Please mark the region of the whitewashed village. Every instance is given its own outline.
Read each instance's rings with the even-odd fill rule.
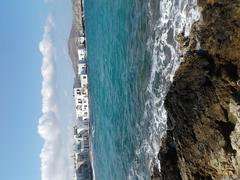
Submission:
[[[81,9],[81,20],[80,22],[81,30],[76,38],[76,47],[78,59],[77,66],[77,71],[74,84],[73,91],[73,96],[75,104],[76,120],[73,129],[73,138],[74,142],[73,147],[74,175],[73,180],[92,180],[92,173],[90,153],[90,140],[89,142],[90,134],[90,124],[89,103],[88,84],[87,61],[86,38],[84,25],[85,21],[84,16],[84,4],[83,0],[79,0],[78,2]]]

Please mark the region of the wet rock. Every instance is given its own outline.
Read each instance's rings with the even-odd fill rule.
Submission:
[[[239,84],[240,74],[240,0],[200,0],[199,4],[202,8],[202,16],[200,21],[194,25],[192,33],[189,39],[185,39],[183,35],[179,36],[181,47],[185,52],[183,57],[184,61],[176,72],[174,80],[166,97],[165,106],[168,113],[168,130],[159,154],[159,158],[161,162],[161,172],[158,179],[167,180],[194,180],[192,179],[200,180],[240,179],[240,88]],[[196,48],[196,41],[200,40],[200,48]]]

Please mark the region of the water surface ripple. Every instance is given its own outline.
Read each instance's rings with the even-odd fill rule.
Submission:
[[[88,57],[89,65],[91,116],[93,127],[93,151],[94,167],[97,180],[146,180],[150,179],[151,171],[153,164],[160,164],[156,158],[159,150],[160,140],[166,129],[166,114],[163,104],[165,96],[175,71],[179,64],[180,51],[176,41],[176,37],[179,32],[184,31],[187,36],[190,30],[191,24],[199,18],[196,4],[196,0],[118,0],[111,1],[106,0],[86,0],[87,38]]]

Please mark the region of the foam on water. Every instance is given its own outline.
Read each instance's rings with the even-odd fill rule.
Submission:
[[[152,60],[151,73],[148,86],[146,92],[147,99],[145,103],[145,107],[143,121],[151,122],[147,130],[151,133],[145,138],[140,146],[135,152],[136,158],[145,157],[144,161],[148,166],[150,170],[151,170],[155,164],[160,170],[160,163],[157,157],[160,147],[160,141],[166,131],[167,114],[164,105],[164,99],[174,75],[174,74],[180,63],[179,58],[181,54],[177,41],[177,35],[182,31],[187,37],[190,33],[192,24],[198,20],[199,20],[200,16],[199,10],[197,4],[197,0],[161,0],[158,7],[159,13],[159,17],[156,21],[156,7],[153,11],[151,1],[148,2],[149,24],[151,27],[152,31],[147,42],[148,50],[152,56]],[[146,179],[151,178],[146,176],[146,172],[141,171],[141,164],[136,160],[132,165],[128,179]],[[140,123],[139,128],[143,128],[144,123]],[[152,173],[149,171],[148,176]]]
[[[191,24],[199,18],[196,0],[116,0],[112,1],[106,0],[90,0],[86,2],[86,26],[88,42],[88,63],[89,71],[90,99],[92,127],[92,161],[97,180],[123,180],[127,179],[134,180],[150,180],[151,170],[155,163],[160,167],[157,155],[159,151],[160,141],[166,130],[166,125],[167,115],[163,105],[166,94],[175,72],[179,64],[179,57],[181,53],[177,44],[177,34],[182,31],[189,36]]]

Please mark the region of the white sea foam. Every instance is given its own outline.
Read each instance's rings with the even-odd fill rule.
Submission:
[[[145,104],[145,110],[143,120],[151,122],[148,131],[150,134],[143,142],[140,147],[135,153],[136,157],[145,156],[144,160],[150,169],[149,174],[150,174],[154,164],[160,169],[160,163],[157,157],[160,149],[160,141],[166,131],[167,114],[164,105],[164,100],[170,84],[173,79],[174,74],[180,63],[179,58],[181,54],[177,41],[177,35],[182,31],[187,37],[190,33],[192,24],[200,18],[199,10],[197,4],[197,0],[161,0],[159,7],[160,15],[157,21],[154,18],[154,13],[151,9],[151,0],[148,4],[150,24],[152,31],[147,42],[148,50],[152,55],[152,62],[151,73],[146,93],[148,98]],[[137,179],[142,180],[147,178],[141,170],[142,165],[137,161],[135,161],[130,172],[128,179]]]

